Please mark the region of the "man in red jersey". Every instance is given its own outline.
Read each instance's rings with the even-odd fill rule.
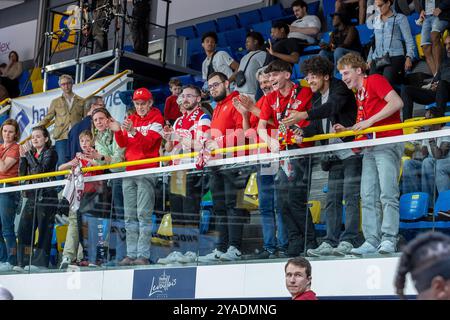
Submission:
[[[165,147],[167,152],[176,153],[189,153],[200,150],[204,140],[209,139],[211,119],[209,115],[203,112],[200,106],[201,96],[201,92],[199,88],[193,85],[188,85],[183,87],[179,98],[185,111],[184,115],[175,120],[173,129],[165,131],[166,140],[167,140]],[[181,224],[198,225],[199,221],[201,195],[201,176],[189,172],[186,177],[186,195],[182,197],[176,195],[170,194],[170,199],[173,223]],[[177,162],[182,163],[188,163],[192,161],[189,157]],[[179,205],[172,206],[177,203]]]
[[[212,196],[214,212],[217,218],[216,223],[219,233],[219,237],[214,251],[204,256],[199,257],[200,262],[234,261],[241,259],[241,248],[243,225],[246,220],[246,210],[236,208],[237,202],[237,191],[244,188],[249,176],[249,172],[244,168],[230,168],[223,165],[218,167],[211,167],[210,182],[210,187]],[[218,104],[214,110],[211,125],[211,138],[217,141],[218,145],[222,147],[229,147],[245,143],[244,134],[242,127],[242,115],[233,107],[233,98],[239,97],[238,91],[230,92],[228,78],[223,73],[215,72],[208,76],[208,86],[210,94]]]
[[[309,157],[289,159],[280,162],[281,167],[276,180],[278,195],[278,202],[281,207],[283,221],[288,231],[288,246],[287,255],[294,257],[300,255],[306,249],[317,247],[315,231],[311,215],[307,207],[309,185],[311,178],[311,166]],[[268,134],[267,129],[268,120],[272,119],[276,128],[279,128],[282,120],[290,115],[290,111],[308,111],[311,107],[311,99],[313,94],[310,88],[303,88],[290,81],[292,70],[291,65],[285,61],[277,60],[269,64],[265,72],[269,74],[274,91],[267,96],[261,108],[260,120],[258,126],[258,134],[268,145],[272,152],[278,152],[280,148],[277,131]],[[311,142],[298,144],[294,143],[286,146],[289,149],[293,149],[312,146]],[[285,129],[294,131],[309,124],[308,120],[302,120],[296,123],[296,127]]]
[[[395,144],[379,145],[372,147],[365,147],[363,151],[362,176],[361,181],[362,215],[362,224],[365,241],[360,247],[351,250],[351,254],[360,255],[375,253],[395,253],[399,226],[399,189],[398,180],[402,153],[404,148],[402,143]],[[383,76],[376,74],[365,76],[366,64],[359,54],[349,53],[339,59],[337,67],[341,74],[343,80],[349,89],[356,90],[356,101],[358,106],[356,124],[350,129],[356,131],[363,130],[370,127],[400,123],[400,111],[403,106],[403,101]],[[398,136],[402,134],[402,130],[391,130],[377,133],[377,138]],[[337,132],[347,129],[340,124],[335,124],[334,127]],[[364,138],[369,138],[376,134],[371,134]]]
[[[287,229],[282,220],[281,213],[281,206],[278,206],[276,199],[275,179],[279,166],[278,161],[271,161],[258,164],[257,169],[258,200],[262,226],[263,238],[263,249],[254,257],[258,259],[263,259],[285,257],[288,243],[287,233]],[[273,90],[269,75],[265,73],[265,69],[261,68],[256,75],[260,88],[264,94],[255,104],[251,98],[247,96],[241,95],[239,100],[235,98],[233,102],[236,109],[242,114],[243,120],[243,128],[246,132],[246,136],[254,143],[258,142],[257,129],[262,106],[266,98]],[[269,120],[268,127],[269,132],[276,129],[273,125],[273,120]]]
[[[123,187],[125,222],[127,250],[127,256],[118,264],[123,265],[142,265],[149,264],[151,231],[151,217],[155,202],[155,176],[141,175],[136,177],[123,178]],[[151,92],[145,88],[138,88],[133,95],[133,101],[136,111],[125,120],[122,125],[115,121],[110,124],[111,130],[115,132],[115,138],[118,146],[125,149],[125,157],[126,161],[138,160],[158,157],[161,143],[164,120],[159,110],[153,107],[153,98]],[[150,164],[127,167],[126,171],[158,167],[159,163]]]
[[[292,300],[317,300],[316,294],[311,289],[311,283],[312,279],[311,272],[311,266],[310,262],[306,259],[302,257],[298,257],[289,259],[285,266],[285,273],[286,287],[292,296]]]

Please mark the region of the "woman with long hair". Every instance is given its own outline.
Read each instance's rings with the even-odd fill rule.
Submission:
[[[10,98],[14,98],[20,96],[19,79],[23,71],[22,62],[19,61],[19,57],[16,51],[11,51],[9,54],[9,61],[6,67],[2,68],[1,71],[0,83],[5,87],[8,92]]]

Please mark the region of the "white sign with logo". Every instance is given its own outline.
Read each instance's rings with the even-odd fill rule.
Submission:
[[[0,63],[8,63],[9,59],[8,56],[11,51],[15,51],[18,53],[20,61],[33,60],[34,58],[35,43],[37,24],[37,20],[33,20],[24,23],[18,24],[4,28],[0,29]]]
[[[13,99],[11,101],[12,109],[11,107],[10,117],[16,120],[19,124],[21,132],[21,140],[27,138],[31,133],[31,129],[38,124],[47,113],[52,100],[62,95],[62,91],[59,89],[50,90],[46,92]],[[97,94],[103,97],[105,103],[108,110],[115,119],[122,122],[126,113],[126,107],[122,102],[119,96],[119,92],[127,90],[127,83],[133,80],[125,75]],[[73,86],[74,93],[84,98],[88,96],[103,86],[115,76],[110,76],[78,84]]]

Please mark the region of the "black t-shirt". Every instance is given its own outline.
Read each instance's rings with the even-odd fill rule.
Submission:
[[[301,53],[300,52],[300,47],[297,40],[292,38],[283,38],[285,39],[280,39],[273,42],[272,41],[272,45],[273,51],[283,54],[285,54],[289,55],[293,52]],[[267,56],[264,65],[268,65],[271,62],[278,59],[274,56],[267,54]]]

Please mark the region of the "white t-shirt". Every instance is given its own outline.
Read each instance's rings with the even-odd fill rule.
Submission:
[[[295,21],[290,25],[292,26],[302,28],[318,28],[320,32],[321,27],[321,23],[318,17],[314,15],[307,15],[302,18]],[[309,43],[311,44],[316,42],[316,38],[302,33],[300,32],[290,32],[288,36],[288,38],[295,38],[305,40]]]
[[[227,52],[223,51],[218,51],[213,57],[213,62],[212,60],[214,70],[217,72],[221,72],[227,76],[229,78],[233,73],[233,71],[230,66],[234,60]],[[208,70],[208,66],[212,58],[208,57],[203,61],[202,66],[202,76],[204,80],[207,80]]]
[[[260,51],[256,53],[252,51],[243,56],[240,62],[239,70],[243,72],[249,60],[248,65],[245,72],[246,83],[241,87],[236,87],[236,90],[241,93],[255,95],[257,90],[258,82],[256,78],[256,73],[259,69],[263,67],[268,53],[264,51]],[[250,57],[251,59],[249,62]]]

